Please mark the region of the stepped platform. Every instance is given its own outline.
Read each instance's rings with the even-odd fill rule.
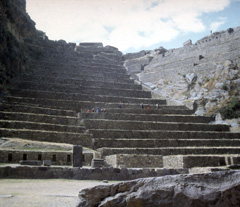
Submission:
[[[130,130],[108,129],[90,129],[89,132],[94,135],[95,138],[112,138],[110,139],[124,138],[128,139],[141,137],[141,139],[155,138],[162,139],[166,138],[169,139],[181,139],[179,138],[186,139],[217,139],[226,138],[230,140],[236,138],[236,139],[240,137],[240,133],[233,133],[226,131],[221,132],[217,131],[181,131],[175,130],[177,131],[161,130]]]
[[[73,110],[76,112],[80,112],[82,111],[86,112],[88,108],[89,109],[99,107],[99,108],[106,109],[108,112],[113,110],[113,109],[117,111],[117,108],[119,108],[119,103],[104,102],[86,101],[78,101],[72,100],[58,99],[36,98],[19,97],[11,96],[6,96],[3,101],[5,103],[19,104],[28,105],[32,105],[42,107],[50,107],[54,106],[58,109]],[[127,104],[122,103],[122,107],[124,107],[123,111],[140,111],[136,108],[141,108],[141,105],[138,103],[125,103]],[[158,113],[171,113],[173,112],[170,106],[165,108],[162,108],[162,110],[158,110]],[[182,110],[181,107],[178,111],[178,109],[173,110],[177,113],[183,113],[190,114],[193,112],[189,110]],[[154,110],[150,110],[145,112],[145,113],[149,113]]]
[[[93,119],[113,120],[128,120],[145,121],[164,122],[184,122],[203,123],[208,123],[214,120],[212,117],[195,116],[189,115],[185,115],[179,114],[181,115],[163,114],[151,114],[151,116],[148,114],[144,114],[124,113],[86,113],[82,112],[81,114],[81,118],[95,120]]]
[[[28,140],[40,141],[40,142],[44,141],[45,142],[64,143],[76,145],[80,145],[86,147],[92,148],[92,136],[86,132],[87,133],[77,133],[57,131],[52,131],[42,130],[18,128],[0,128],[1,139],[2,138],[15,138],[15,137]]]
[[[65,116],[48,115],[44,114],[27,113],[21,112],[6,112],[8,111],[1,112],[0,110],[0,119],[9,120],[20,120],[33,122],[48,123],[52,123],[62,125],[68,125],[66,126],[73,125],[80,125],[80,121],[77,117]]]
[[[207,147],[189,146],[187,147],[171,147],[151,148],[132,148],[128,147],[124,148],[111,148],[109,147],[99,148],[99,152],[101,152],[103,156],[106,156],[116,154],[138,154],[145,155],[143,154],[154,155],[160,155],[164,156],[173,155],[201,155],[205,155],[214,154],[218,155],[223,154],[238,154],[240,147],[233,146],[229,147],[224,146],[220,147],[212,147],[214,146]]]
[[[93,96],[89,94],[79,93],[72,93],[54,92],[50,91],[32,90],[28,90],[10,89],[11,95],[14,96],[20,97],[37,98],[56,99],[60,99],[78,101],[88,101],[103,102],[114,103],[118,103],[122,102],[123,104],[128,103],[132,103],[145,104],[145,106],[149,104],[155,107],[156,104],[161,105],[166,105],[166,100],[157,99],[141,98],[125,97],[111,96],[107,96],[97,95]]]
[[[217,166],[230,163],[222,160],[230,159],[232,164],[239,162],[240,148],[240,133],[231,133],[228,125],[216,124],[211,124],[215,117],[194,116],[194,111],[184,106],[168,106],[166,100],[152,99],[151,92],[143,90],[141,85],[135,84],[124,68],[121,61],[122,57],[120,52],[116,48],[108,47],[103,47],[98,44],[87,43],[73,52],[51,48],[45,48],[46,55],[42,60],[32,63],[31,69],[14,80],[9,88],[9,94],[2,98],[0,106],[0,133],[1,137],[50,142],[65,143],[87,147],[113,167],[119,167],[178,168],[206,166],[212,165]],[[93,108],[104,109],[104,112],[92,112]],[[211,156],[208,163],[207,155]]]
[[[122,84],[129,84],[133,86],[134,80],[132,79],[126,78],[119,80],[118,78],[114,78],[106,76],[102,77],[90,75],[86,76],[87,75],[77,75],[73,73],[69,74],[70,73],[62,74],[64,73],[57,74],[59,73],[53,73],[49,74],[49,73],[44,76],[45,75],[35,74],[30,74],[28,73],[16,80],[16,82],[25,81],[37,81],[35,82],[49,81],[49,83],[55,82],[74,83],[80,83],[78,84],[89,82],[103,82],[106,84],[111,83]]]
[[[1,112],[14,112],[27,113],[42,114],[60,116],[65,116],[76,117],[76,112],[71,110],[61,109],[52,108],[48,107],[41,107],[33,105],[17,103],[3,102],[1,106],[0,107]]]
[[[212,124],[198,123],[181,123],[173,122],[169,123],[161,122],[143,121],[121,120],[116,120],[94,119],[96,120],[90,119],[84,119],[84,124],[87,128],[92,129],[118,129],[135,130],[139,129],[140,130],[168,130],[189,131],[229,131],[229,126],[225,125],[218,124],[210,125]]]
[[[28,129],[43,130],[52,131],[67,132],[80,133],[84,130],[83,129],[82,127],[67,125],[54,124],[35,122],[26,121],[20,120],[22,121],[10,120],[0,120],[1,124],[1,128],[5,128],[20,129]]]
[[[132,97],[147,98],[151,98],[151,94],[149,91],[135,90],[130,89],[112,88],[93,87],[87,86],[83,86],[68,84],[55,84],[49,83],[45,85],[42,84],[44,83],[39,84],[35,83],[35,84],[28,83],[24,82],[26,83],[19,84],[14,88],[17,89],[23,89],[40,90],[44,90],[69,93],[67,92],[74,93],[81,92],[86,94],[97,95],[112,95],[119,96]]]
[[[139,85],[134,85],[129,83],[125,83],[109,82],[102,82],[99,80],[98,82],[94,81],[83,80],[79,81],[79,79],[71,79],[57,78],[48,76],[49,77],[41,77],[34,79],[36,80],[32,79],[31,81],[26,81],[22,80],[21,82],[17,83],[16,82],[16,87],[23,85],[27,86],[28,85],[32,85],[35,83],[48,85],[49,83],[57,85],[58,84],[77,86],[81,86],[82,87],[87,86],[96,87],[96,88],[100,87],[105,88],[128,89],[132,89],[141,90],[143,86]]]

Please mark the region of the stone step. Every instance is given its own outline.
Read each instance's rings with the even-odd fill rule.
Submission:
[[[50,115],[42,114],[25,113],[21,112],[12,112],[0,111],[0,119],[9,120],[18,120],[30,122],[49,123],[60,125],[71,125],[78,126],[80,125],[80,121],[77,117],[63,116]]]
[[[62,85],[66,87],[75,87],[73,88],[80,87],[85,87],[87,86],[89,88],[105,88],[118,89],[116,90],[122,89],[137,90],[141,90],[142,88],[142,86],[141,85],[129,84],[125,84],[109,82],[103,82],[89,81],[83,80],[83,81],[68,79],[64,79],[48,78],[50,79],[44,78],[46,79],[41,79],[21,80],[15,81],[13,85],[16,85],[16,87],[23,85],[25,86],[38,85],[47,85],[45,86],[52,85]]]
[[[108,95],[119,96],[132,97],[147,98],[151,98],[151,92],[149,91],[136,90],[126,89],[107,88],[95,87],[79,86],[75,86],[68,84],[44,84],[22,82],[14,86],[13,88],[18,89],[22,89],[41,90],[51,91],[64,92],[80,93],[79,92],[95,95]]]
[[[2,137],[8,137],[13,138],[17,137],[23,139],[41,141],[51,142],[58,143],[65,143],[77,145],[82,145],[80,146],[92,148],[92,137],[90,134],[86,133],[76,133],[53,131],[40,130],[22,129],[12,129],[0,128],[0,133]]]
[[[81,113],[80,116],[83,119],[99,119],[118,120],[128,120],[145,121],[149,121],[168,122],[183,122],[202,123],[208,123],[215,120],[214,119],[213,117],[200,116],[190,115],[173,115],[153,114],[150,115],[148,114],[144,114],[124,113],[111,113],[107,112],[109,113]]]
[[[116,65],[118,64],[111,64],[101,63],[92,59],[84,58],[80,60],[78,56],[78,58],[77,61],[68,61],[68,59],[65,59],[64,61],[64,56],[62,57],[57,58],[59,59],[54,59],[52,58],[45,61],[42,61],[32,62],[32,66],[39,66],[42,68],[41,66],[51,66],[55,68],[56,66],[65,67],[63,68],[75,67],[77,68],[82,67],[89,68],[89,70],[94,69],[92,70],[99,69],[103,69],[110,70],[108,69],[115,70],[125,70],[125,69],[122,64]]]
[[[117,70],[112,70],[108,71],[100,70],[100,72],[97,68],[94,70],[84,69],[78,68],[80,69],[59,68],[52,69],[48,67],[47,68],[43,67],[45,68],[34,69],[33,74],[37,75],[40,74],[44,75],[48,74],[51,76],[58,75],[62,75],[63,78],[65,74],[70,74],[68,75],[74,74],[77,76],[75,77],[84,76],[90,77],[92,76],[100,78],[103,77],[109,77],[123,79],[128,79],[131,77],[126,73],[127,72],[123,70],[120,72]]]
[[[7,96],[3,98],[4,103],[10,103],[14,104],[15,103],[20,104],[40,106],[49,107],[54,107],[60,109],[69,110],[73,110],[79,112],[82,110],[85,112],[89,109],[95,108],[98,107],[101,109],[106,109],[107,111],[110,109],[119,107],[119,103],[108,103],[104,102],[86,101],[81,101],[63,100],[55,99],[37,98],[19,97],[11,96]],[[125,107],[128,107],[124,110],[125,112],[127,108],[131,110],[128,111],[136,111],[136,108],[142,107],[138,104],[132,103],[130,104],[121,104]],[[166,113],[172,111],[172,109],[171,108],[167,108],[162,110],[158,109],[159,113]],[[181,108],[178,113],[182,112]],[[177,110],[174,111],[178,112]]]
[[[127,78],[121,79],[117,78],[105,77],[102,78],[93,76],[87,76],[83,75],[79,76],[75,74],[62,74],[55,73],[57,74],[51,74],[51,73],[46,75],[40,74],[34,74],[26,73],[28,74],[24,74],[16,79],[16,81],[24,81],[35,80],[39,82],[49,80],[49,82],[54,82],[58,80],[59,80],[61,84],[61,80],[62,81],[65,83],[69,83],[73,82],[77,83],[92,82],[110,83],[114,83],[122,85],[133,85],[135,80]],[[63,81],[66,80],[66,82]]]
[[[176,114],[189,115],[194,113],[194,111],[192,110],[187,109],[185,106],[159,106],[159,109],[155,109],[155,105],[153,106],[150,106],[150,109],[145,109],[147,108],[142,109],[140,104],[135,106],[137,107],[133,108],[127,108],[127,104],[126,106],[123,104],[122,108],[108,108],[107,111],[109,113],[121,113],[146,114]],[[81,112],[85,112],[87,110],[85,110]],[[153,108],[154,107],[154,110]]]
[[[4,105],[1,105],[0,109],[8,112],[18,112],[25,113],[42,114],[48,115],[63,116],[76,117],[76,113],[75,111],[67,110],[56,109],[54,108],[40,107],[31,105],[17,104],[4,103]]]
[[[82,80],[80,81],[76,79],[69,79],[52,77],[36,76],[37,77],[33,77],[30,79],[26,79],[29,77],[22,78],[15,81],[14,84],[18,85],[19,84],[36,84],[48,85],[49,83],[54,84],[60,84],[74,86],[78,86],[99,87],[108,88],[127,89],[132,89],[141,90],[143,86],[130,83],[123,83],[109,82],[105,82],[97,81],[99,82],[94,81]]]
[[[166,139],[140,139],[142,138],[136,139],[123,139],[99,138],[95,138],[94,140],[94,144],[93,144],[95,149],[106,147],[111,148],[123,148],[127,146],[129,148],[143,148],[174,147],[211,147],[209,146],[216,147],[221,147],[227,146],[225,147],[234,146],[240,146],[240,140],[238,139]]]
[[[169,169],[175,168],[179,169],[184,168],[203,167],[210,167],[217,166],[215,167],[230,165],[239,164],[240,160],[240,154],[226,154],[214,155],[208,154],[210,155],[176,155],[164,156],[163,159],[163,167],[166,168],[171,168]]]
[[[1,119],[0,122],[1,128],[18,129],[23,129],[42,130],[51,131],[68,132],[81,133],[86,130],[82,127],[71,125],[63,125],[57,124],[43,123],[26,121],[10,120],[5,120]]]
[[[137,130],[169,130],[190,131],[229,131],[229,125],[213,124],[215,125],[200,123],[183,123],[173,122],[169,123],[161,122],[136,121],[122,120],[106,120],[102,119],[96,120],[87,119],[83,120],[85,126],[90,129],[116,129]]]
[[[41,73],[37,71],[33,71],[33,73],[29,74],[29,76],[36,77],[38,77],[40,73],[41,75],[42,76],[60,78],[71,79],[75,79],[81,81],[81,80],[96,81],[107,82],[126,83],[132,83],[135,81],[131,79],[130,80],[129,75],[121,75],[115,76],[96,74],[79,74],[63,72],[55,71],[57,72],[51,71],[45,73],[41,72]],[[27,79],[30,80],[32,79]]]
[[[130,76],[124,69],[118,70],[113,69],[109,68],[105,70],[101,69],[96,67],[95,69],[81,68],[72,69],[68,67],[64,68],[58,67],[59,66],[55,66],[52,68],[46,68],[43,66],[41,66],[34,70],[33,69],[33,74],[38,74],[61,75],[59,74],[66,75],[70,74],[69,75],[74,74],[77,76],[85,76],[90,77],[88,76],[101,77],[115,77],[124,79],[125,78],[130,78]]]
[[[65,73],[67,71],[71,73],[82,74],[86,73],[89,74],[93,74],[98,73],[96,74],[114,75],[127,75],[126,70],[127,69],[121,68],[102,67],[93,67],[78,65],[75,66],[67,65],[65,67],[61,65],[48,65],[50,66],[45,65],[34,67],[37,69],[35,69],[36,71],[45,73],[50,71],[57,72],[63,72]]]
[[[160,105],[166,105],[166,100],[159,99],[139,98],[123,97],[107,96],[103,96],[97,95],[93,96],[88,94],[78,93],[69,93],[53,92],[49,91],[29,90],[9,89],[10,94],[13,96],[17,96],[33,98],[37,98],[56,99],[61,99],[79,101],[88,101],[105,102],[118,103],[122,102],[123,104],[126,103],[136,103],[140,104],[142,103],[146,105],[148,104],[153,105],[158,104],[160,108]]]
[[[94,135],[94,138],[110,138],[114,140],[115,139],[124,139],[137,138],[141,137],[141,139],[194,139],[236,139],[240,137],[240,133],[223,132],[203,131],[181,131],[155,130],[130,130],[110,129],[90,129],[89,132]]]
[[[212,147],[169,147],[163,148],[165,147],[157,148],[101,148],[97,150],[102,154],[103,158],[105,156],[116,154],[137,154],[156,155],[160,155],[164,156],[169,155],[184,155],[205,154],[240,154],[240,147],[214,147],[210,146]]]

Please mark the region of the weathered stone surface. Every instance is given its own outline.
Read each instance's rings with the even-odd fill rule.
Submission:
[[[0,50],[0,99],[6,92],[7,94],[7,89],[6,85],[8,85],[12,78],[16,77],[23,72],[29,71],[29,68],[31,64],[30,62],[37,59],[43,55],[43,51],[39,44],[43,43],[43,33],[46,40],[47,38],[43,32],[36,30],[35,24],[26,12],[26,0],[0,0],[0,12],[1,16],[0,21],[0,37],[1,35],[0,44],[1,45]]]
[[[20,163],[22,165],[35,165],[40,166],[41,165],[41,161],[35,160],[21,160]]]
[[[104,160],[102,159],[98,159],[94,158],[96,159],[92,159],[91,166],[93,168],[100,168],[104,166]]]
[[[230,172],[223,172],[204,174],[188,175],[166,176],[162,177],[141,179],[110,185],[102,185],[80,191],[79,198],[78,207],[95,207],[93,206],[106,207],[108,206],[121,207],[129,206],[134,207],[144,207],[148,206],[155,207],[204,207],[202,206],[211,207],[238,207],[240,204],[240,171],[232,171]]]
[[[160,155],[139,155],[133,154],[135,155],[123,154],[119,154],[117,155],[113,155],[107,156],[105,157],[105,161],[109,164],[114,167],[119,167],[123,166],[129,168],[136,168],[147,167],[158,168],[163,167],[162,164],[162,156]]]
[[[82,150],[82,146],[74,145],[73,148],[73,167],[82,167],[82,163],[83,159],[82,161],[83,155]]]
[[[43,165],[46,166],[51,166],[51,160],[43,160]]]
[[[192,45],[192,40],[190,40],[192,39],[188,40],[182,44],[184,45],[182,46],[188,46]]]
[[[147,87],[154,93],[158,93],[160,97],[169,99],[173,104],[172,100],[182,104],[189,105],[198,100],[199,110],[195,111],[199,115],[203,115],[216,113],[225,102],[232,97],[239,96],[239,86],[238,81],[240,77],[239,63],[240,59],[239,47],[240,27],[233,28],[233,32],[224,31],[213,33],[199,40],[195,44],[191,44],[191,41],[186,41],[183,47],[169,50],[161,54],[159,54],[154,51],[150,51],[140,58],[134,58],[130,60],[125,60],[125,66],[128,71],[132,71],[131,76],[138,79],[141,82],[146,85],[154,85],[154,88]],[[149,57],[150,55],[153,59],[146,65],[140,69],[142,59]],[[195,74],[192,78],[191,74]]]
[[[189,84],[194,84],[192,83],[196,82],[197,78],[197,75],[194,73],[190,73],[186,75],[186,79]]]
[[[35,179],[62,178],[84,180],[130,180],[140,178],[150,177],[154,177],[166,175],[173,175],[183,173],[187,173],[190,172],[186,169],[161,169],[135,168],[109,168],[105,167],[101,168],[90,168],[68,167],[51,167],[43,166],[45,167],[33,166],[25,166],[17,165],[11,166],[6,166],[0,165],[0,178],[11,178],[26,179],[30,179],[34,178]]]
[[[163,164],[164,168],[173,168],[173,166],[177,168],[184,168],[203,167],[217,167],[231,165],[240,163],[240,155],[234,155],[228,154],[230,155],[179,155],[173,156],[175,155],[168,156],[164,156],[163,159]]]

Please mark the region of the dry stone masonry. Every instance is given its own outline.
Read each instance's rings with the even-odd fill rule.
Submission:
[[[164,167],[175,168],[187,166],[181,164],[186,159],[176,159],[176,165],[170,165],[171,159],[166,157],[180,155],[188,157],[196,155],[191,167],[201,167],[201,156],[210,154],[216,158],[216,162],[210,162],[205,165],[224,166],[228,164],[237,164],[240,147],[239,133],[229,133],[229,126],[218,124],[208,124],[214,118],[193,115],[194,111],[184,106],[166,106],[166,100],[151,98],[151,92],[142,90],[142,86],[134,83],[127,73],[122,64],[122,54],[116,48],[108,46],[104,47],[101,43],[82,43],[74,49],[70,45],[63,42],[52,42],[52,47],[45,47],[45,56],[40,60],[32,63],[32,71],[25,73],[13,80],[9,90],[10,94],[3,98],[1,108],[1,136],[7,138],[16,138],[79,145],[95,150],[93,157],[97,159],[104,159],[107,166],[129,168],[160,168]],[[67,155],[62,152],[65,161],[61,163],[72,163],[72,153]],[[220,161],[225,156],[233,161],[229,163]],[[4,159],[12,163],[14,159],[8,160],[5,155]],[[62,158],[52,157],[55,161]]]
[[[24,31],[20,32],[23,37],[17,40],[12,29],[9,35],[24,46],[30,45],[29,50],[36,54],[36,51],[41,51],[41,55],[36,55],[28,61],[28,69],[23,70],[19,76],[12,75],[11,84],[4,83],[4,92],[1,96],[0,109],[0,163],[16,164],[23,160],[27,164],[38,160],[47,165],[65,165],[74,166],[60,169],[52,167],[1,167],[1,177],[43,177],[87,179],[101,179],[101,174],[110,175],[109,179],[127,179],[187,172],[184,168],[233,165],[239,163],[240,145],[240,134],[231,132],[229,125],[219,124],[208,124],[214,121],[214,117],[196,115],[195,107],[190,109],[183,105],[175,106],[167,104],[165,99],[154,98],[151,91],[145,91],[143,85],[132,78],[139,77],[141,81],[150,85],[153,90],[159,90],[159,85],[165,81],[173,81],[178,84],[178,80],[174,75],[177,69],[183,81],[191,92],[196,89],[200,74],[211,74],[220,78],[222,73],[232,75],[234,82],[238,77],[239,62],[228,60],[222,66],[213,64],[223,59],[229,59],[238,58],[237,44],[229,43],[229,37],[239,42],[239,28],[230,31],[215,33],[193,45],[190,41],[186,42],[183,48],[168,51],[162,47],[152,52],[142,51],[136,54],[123,55],[117,48],[110,46],[105,46],[101,43],[67,43],[63,40],[57,41],[50,41],[42,32],[28,33],[26,27]],[[28,147],[30,142],[35,143],[53,143],[63,146],[67,144],[71,146],[70,150],[63,147],[51,149]],[[18,148],[9,144],[8,140],[16,140],[16,142],[29,142]],[[222,53],[217,53],[212,65],[208,63],[215,50],[215,46]],[[15,9],[17,1],[1,1],[3,8],[10,3]],[[24,15],[24,1],[20,1],[21,5],[17,11]],[[90,166],[94,168],[80,168],[82,164]],[[6,16],[4,20],[16,24]],[[174,97],[178,93],[172,88],[174,94],[168,93]],[[72,150],[73,145],[77,145],[77,150]],[[204,48],[209,46],[209,54]],[[135,65],[132,72],[128,68]],[[35,27],[30,21],[31,30]],[[126,69],[121,60],[125,60]],[[173,79],[168,80],[169,73]],[[218,88],[224,87],[217,83]],[[165,87],[160,92],[164,94]],[[232,55],[228,52],[231,47]],[[154,72],[154,77],[149,74]],[[218,68],[217,72],[213,69]]]

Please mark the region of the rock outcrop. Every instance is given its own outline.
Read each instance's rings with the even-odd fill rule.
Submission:
[[[127,207],[125,206],[137,207],[181,207],[240,207],[240,171],[231,171],[229,172],[223,172],[204,174],[186,175],[166,176],[155,178],[147,178],[109,185],[100,185],[95,187],[82,190],[79,194],[79,200],[78,207],[106,207],[110,206],[119,207]]]
[[[162,48],[152,51],[141,51],[140,53],[132,54],[126,54],[124,57],[125,66],[130,75],[148,87],[153,92],[158,94],[163,98],[171,99],[186,105],[192,105],[193,102],[197,102],[199,107],[195,114],[201,115],[217,113],[220,108],[221,108],[234,97],[239,97],[240,85],[240,54],[239,50],[240,36],[240,27],[236,28],[214,33],[201,39],[194,44],[190,41],[185,42],[183,47],[166,51]]]
[[[1,0],[0,3],[0,99],[1,95],[7,92],[7,86],[12,79],[21,73],[27,71],[29,68],[30,64],[33,59],[39,58],[43,52],[40,46],[43,39],[44,33],[35,29],[35,24],[26,12],[26,0]]]

